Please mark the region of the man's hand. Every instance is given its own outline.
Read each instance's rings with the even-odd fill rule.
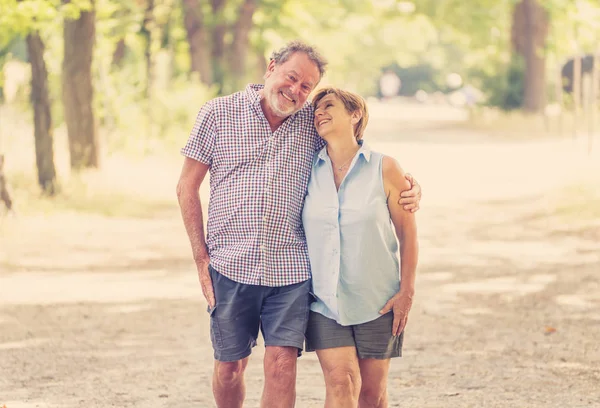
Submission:
[[[199,279],[202,289],[203,294],[209,306],[212,308],[214,307],[216,303],[212,281],[208,267],[210,261],[206,260],[207,261],[200,261],[196,263],[198,272]]]
[[[403,331],[406,325],[409,313],[412,306],[412,295],[408,293],[404,293],[400,291],[390,299],[379,313],[382,315],[387,313],[391,310],[394,316],[392,328],[392,336],[399,336]]]
[[[409,181],[411,185],[411,189],[401,192],[401,197],[398,203],[403,206],[404,209],[413,213],[419,210],[419,206],[421,198],[421,187],[411,174],[406,173],[405,178]]]

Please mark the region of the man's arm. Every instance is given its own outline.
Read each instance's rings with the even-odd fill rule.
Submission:
[[[212,283],[208,269],[210,260],[206,244],[201,203],[199,192],[200,187],[209,169],[209,165],[203,163],[187,157],[185,157],[183,166],[177,187],[177,195],[183,220],[191,245],[194,259],[197,267],[199,279],[201,284],[203,293],[210,307],[214,307],[215,303],[215,298]]]

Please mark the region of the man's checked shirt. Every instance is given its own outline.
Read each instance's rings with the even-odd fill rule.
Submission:
[[[315,152],[324,145],[314,129],[312,108],[308,103],[299,111],[285,120],[276,131],[272,132],[261,108],[259,91],[263,86],[250,84],[245,91],[211,100],[201,108],[190,136],[181,154],[210,166],[210,196],[207,225],[207,243],[211,265],[229,279],[240,283],[276,287],[302,282],[310,278],[310,264],[302,222],[302,210]]]

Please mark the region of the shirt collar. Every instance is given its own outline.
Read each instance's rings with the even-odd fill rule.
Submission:
[[[264,85],[260,84],[248,84],[245,90],[245,94],[249,102],[253,105],[259,105],[261,99],[260,92],[264,87]]]
[[[360,156],[364,157],[365,161],[369,163],[371,156],[371,150],[369,146],[362,140],[360,140],[359,143],[360,147],[357,153],[358,156]],[[322,161],[328,161],[327,146],[325,146],[319,151],[318,156],[317,164],[318,163]]]

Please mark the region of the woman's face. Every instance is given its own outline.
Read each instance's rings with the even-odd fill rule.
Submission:
[[[342,102],[334,94],[328,94],[321,99],[318,103],[315,112],[314,124],[320,136],[325,140],[329,140],[337,135],[344,135],[349,133],[354,135],[354,124],[358,121],[356,112],[355,114],[348,113]]]

